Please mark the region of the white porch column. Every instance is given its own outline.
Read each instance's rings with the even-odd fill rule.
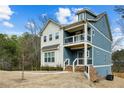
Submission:
[[[84,42],[85,40],[84,45],[84,65],[87,65],[87,22],[84,27]]]

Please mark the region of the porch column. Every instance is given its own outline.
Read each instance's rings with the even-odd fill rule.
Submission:
[[[84,65],[87,65],[87,22],[84,27],[84,42],[85,40],[84,45]]]
[[[84,46],[84,65],[87,65],[87,43],[85,43]]]

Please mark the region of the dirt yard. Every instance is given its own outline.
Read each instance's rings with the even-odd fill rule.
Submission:
[[[25,74],[25,80],[21,80],[20,77],[21,79],[21,72],[19,71],[0,71],[0,87],[3,88],[11,88],[9,87],[14,88],[86,88],[95,87],[93,88],[98,87],[102,88],[104,87],[106,88],[111,87],[109,88],[114,87],[124,88],[124,79],[117,77],[115,77],[114,81],[101,80],[101,81],[97,83],[93,83],[84,78],[82,73],[63,72],[50,72],[34,71],[26,71]]]
[[[114,75],[119,77],[124,78],[124,73],[113,73]]]

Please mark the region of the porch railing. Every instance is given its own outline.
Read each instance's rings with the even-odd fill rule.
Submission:
[[[84,34],[81,34],[77,35],[71,36],[64,38],[64,43],[65,45],[70,44],[82,42],[84,42]],[[87,35],[87,41],[91,42],[89,41],[91,41],[91,36],[89,35]]]
[[[63,70],[65,70],[66,65],[70,65],[70,59],[68,58],[66,59],[65,59],[64,63]]]
[[[73,62],[73,72],[75,72],[75,66],[84,66],[84,59],[86,58],[76,58]],[[88,66],[90,64],[92,64],[92,58],[87,58],[87,62]]]
[[[84,58],[76,58],[73,62],[73,72],[75,72],[75,66],[78,65],[76,66],[80,65],[78,66],[84,65]]]

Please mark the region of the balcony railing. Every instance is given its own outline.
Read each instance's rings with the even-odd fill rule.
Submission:
[[[64,43],[65,45],[70,44],[78,43],[83,42],[84,42],[84,34],[81,34],[77,35],[71,36],[64,38]],[[91,41],[91,36],[89,35],[87,35],[87,41],[91,42],[89,41]]]

